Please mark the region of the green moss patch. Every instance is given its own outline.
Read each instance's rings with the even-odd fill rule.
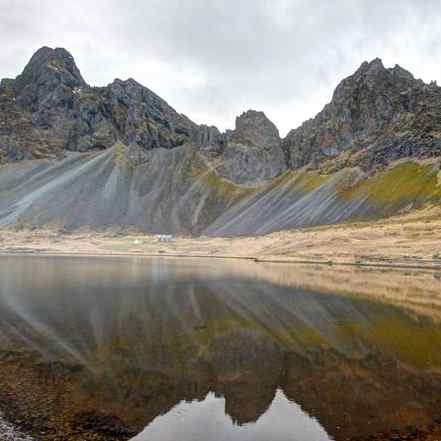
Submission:
[[[117,142],[114,146],[114,161],[117,166],[123,171],[131,174],[135,170],[133,165],[128,158],[128,147],[121,143],[122,142]]]
[[[216,174],[215,170],[209,169],[198,153],[192,151],[188,153],[186,160],[188,171],[187,175],[201,184],[205,188],[212,190],[216,198],[227,202],[238,201],[251,196],[256,193],[259,189],[238,186]]]
[[[317,189],[327,181],[329,177],[328,175],[323,175],[313,172],[299,172],[287,171],[275,179],[273,181],[267,188],[267,190],[272,190],[278,188],[288,188],[294,191],[300,191],[306,193],[312,192]]]
[[[339,191],[339,196],[348,200],[356,200],[366,197],[372,203],[384,207],[397,208],[411,203],[416,205],[431,202],[441,201],[441,189],[438,185],[437,172],[431,165],[423,165],[413,162],[406,162],[386,171],[378,173],[372,177],[358,184],[351,188],[347,188]]]

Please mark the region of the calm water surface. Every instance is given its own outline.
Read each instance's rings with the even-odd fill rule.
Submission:
[[[353,269],[327,269],[235,261],[37,257],[2,256],[0,260],[0,351],[21,350],[38,355],[40,362],[67,367],[73,405],[95,407],[102,413],[115,416],[137,432],[136,441],[181,441],[273,440],[320,441],[345,439],[433,421],[441,408],[441,277],[435,273],[390,272]]]

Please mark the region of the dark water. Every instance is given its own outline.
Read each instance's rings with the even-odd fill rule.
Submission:
[[[105,414],[115,416],[139,434],[133,439],[141,441],[279,440],[318,441],[347,439],[429,423],[439,416],[441,407],[441,375],[440,276],[434,273],[383,272],[350,269],[326,270],[314,268],[227,261],[20,257],[0,257],[0,351],[23,349],[37,355],[42,362],[67,368],[72,400],[81,408],[86,402]]]

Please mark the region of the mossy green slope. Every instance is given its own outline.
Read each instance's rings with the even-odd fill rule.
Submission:
[[[441,188],[438,178],[438,171],[432,164],[420,164],[410,161],[398,165],[388,170],[380,172],[348,189],[345,189],[339,192],[339,196],[351,200],[359,199],[363,197],[367,196],[369,202],[386,210],[393,210],[409,204],[418,205],[431,202],[436,203],[441,201]]]
[[[334,174],[324,175],[317,172],[287,172],[256,195],[244,202],[239,203],[206,230],[212,235],[235,235],[264,234],[280,230],[330,224],[367,219],[379,218],[392,215],[402,210],[420,207],[426,204],[436,204],[441,202],[441,190],[438,166],[409,161],[392,166],[369,177],[364,175],[360,169],[344,169]]]

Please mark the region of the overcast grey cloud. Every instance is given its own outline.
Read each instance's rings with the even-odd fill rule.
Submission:
[[[441,80],[441,0],[339,0],[335,1],[323,0],[125,0],[66,1],[38,0],[0,0],[0,36],[2,43],[0,54],[0,77],[14,77],[20,72],[34,51],[41,46],[64,47],[72,53],[87,82],[92,85],[106,85],[115,78],[132,77],[160,95],[179,111],[186,114],[196,122],[214,124],[223,129],[234,126],[234,116],[249,108],[263,110],[278,126],[283,134],[314,115],[330,100],[333,90],[341,79],[350,74],[365,60],[381,57],[386,66],[399,64],[426,81]]]

